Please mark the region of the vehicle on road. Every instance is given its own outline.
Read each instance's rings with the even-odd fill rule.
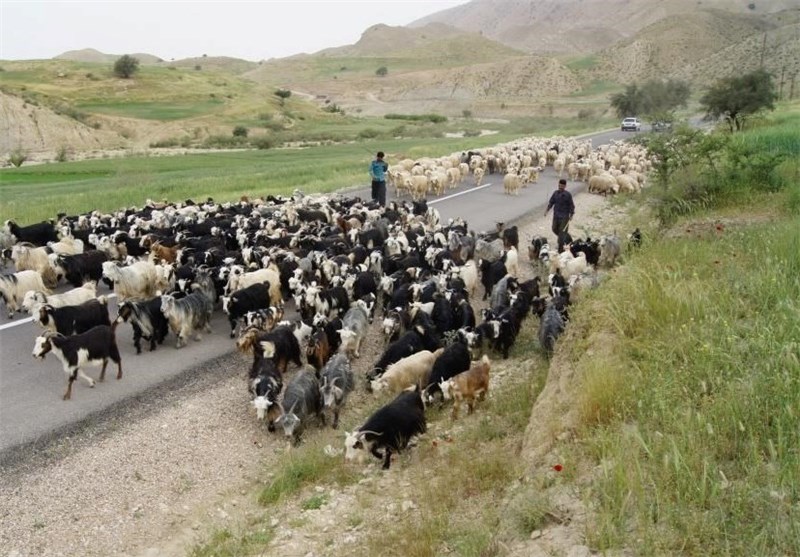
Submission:
[[[622,120],[621,127],[621,131],[641,131],[641,123],[639,119],[635,117],[629,117]]]

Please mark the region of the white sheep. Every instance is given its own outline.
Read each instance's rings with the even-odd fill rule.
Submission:
[[[503,185],[504,183],[504,193],[511,195],[518,195],[521,187],[521,179],[519,175],[515,173],[509,173],[504,176]]]

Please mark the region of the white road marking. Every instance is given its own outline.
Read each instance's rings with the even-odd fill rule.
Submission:
[[[433,200],[428,202],[428,205],[436,204],[437,203],[467,194],[484,189],[493,185],[494,184],[488,183],[481,186],[473,187],[469,189],[459,192],[455,193],[451,195]]]

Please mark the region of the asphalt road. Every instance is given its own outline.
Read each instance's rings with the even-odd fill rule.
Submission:
[[[180,351],[174,347],[175,337],[170,334],[164,344],[153,352],[144,351],[141,355],[135,355],[130,324],[121,324],[116,331],[122,357],[123,379],[117,382],[115,366],[110,362],[104,383],[99,383],[91,390],[81,378],[75,381],[70,402],[60,400],[67,384],[61,363],[50,353],[43,362],[31,356],[35,338],[41,329],[21,313],[10,322],[3,306],[0,319],[0,453],[19,446],[42,442],[50,438],[68,434],[70,427],[92,417],[102,419],[115,405],[130,403],[131,398],[161,388],[169,388],[169,381],[189,373],[215,373],[214,360],[235,350],[234,341],[229,338],[229,327],[226,317],[220,309],[216,310],[212,322],[213,334],[203,336],[201,343],[191,340]],[[475,231],[494,230],[496,222],[510,223],[531,212],[544,211],[549,196],[556,187],[557,179],[551,167],[540,174],[538,183],[522,189],[518,197],[503,194],[502,174],[488,175],[481,186],[475,187],[470,176],[466,183],[438,198],[428,197],[428,203],[439,211],[444,223],[448,218],[463,217]],[[591,135],[595,147],[619,138],[631,138],[634,134],[615,131]],[[345,192],[368,199],[370,190],[366,187]],[[585,183],[568,184],[568,190],[575,193],[585,190]],[[99,378],[99,368],[90,367],[85,370],[90,377]],[[112,298],[109,303],[109,312],[112,317],[116,315],[116,301]],[[102,283],[98,288],[98,294],[110,294]],[[388,199],[393,198],[393,191],[388,191]]]

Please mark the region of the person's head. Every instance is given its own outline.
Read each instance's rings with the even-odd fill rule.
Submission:
[[[381,151],[380,151],[378,152],[377,153],[377,159],[383,159],[385,155],[385,153]]]
[[[564,178],[560,179],[559,180],[558,185],[558,189],[560,190],[564,190],[566,187],[566,183],[567,185],[566,179],[562,179]]]

